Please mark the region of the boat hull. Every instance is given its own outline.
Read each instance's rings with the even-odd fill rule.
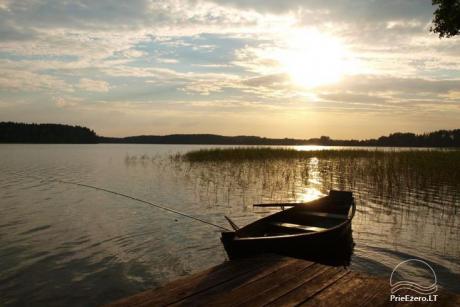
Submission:
[[[348,264],[352,251],[354,245],[352,235],[351,225],[349,224],[333,231],[310,236],[304,236],[289,238],[258,239],[246,240],[241,240],[235,239],[235,232],[226,232],[222,233],[221,241],[229,258],[234,259],[246,257],[256,254],[263,253],[273,253],[318,261],[320,259],[327,263],[336,262],[339,264]]]
[[[296,235],[257,237],[239,237],[236,232],[223,232],[221,238],[224,247],[230,259],[242,258],[261,253],[273,253],[307,259],[328,264],[347,265],[350,261],[350,259],[354,245],[352,235],[351,222],[351,218],[346,220],[337,227],[334,227],[325,231],[312,234]]]

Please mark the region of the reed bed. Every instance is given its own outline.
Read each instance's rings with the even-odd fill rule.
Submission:
[[[177,155],[176,158],[181,158],[190,162],[232,161],[263,160],[305,159],[312,158],[324,158],[328,159],[333,158],[378,158],[396,156],[407,159],[408,158],[419,161],[434,161],[438,164],[441,159],[447,163],[460,161],[460,150],[441,150],[437,149],[417,150],[390,150],[368,149],[332,149],[303,151],[290,148],[254,147],[238,147],[236,148],[221,148],[201,149]]]
[[[406,150],[402,151],[392,150],[342,149],[336,150],[324,150],[302,151],[286,148],[252,148],[231,148],[225,149],[217,148],[192,151],[176,156],[176,159],[181,159],[191,163],[218,162],[229,162],[238,163],[250,161],[298,160],[307,160],[313,158],[321,160],[329,160],[342,161],[348,164],[358,161],[367,161],[371,163],[366,163],[368,172],[377,172],[384,173],[384,170],[397,173],[410,170],[425,175],[430,175],[438,177],[441,175],[460,181],[460,150]]]
[[[255,147],[240,147],[236,148],[223,148],[202,149],[188,152],[182,155],[178,155],[177,158],[181,158],[190,162],[232,161],[277,160],[302,159],[315,157],[318,158],[350,157],[359,157],[379,155],[383,152],[379,151],[359,150],[326,150],[304,151],[288,148]]]
[[[373,194],[385,197],[405,194],[410,195],[411,191],[417,190],[421,192],[435,189],[439,193],[454,194],[458,195],[460,188],[460,150],[389,150],[367,149],[339,149],[304,151],[288,148],[252,147],[239,147],[237,148],[217,148],[192,151],[173,157],[175,161],[186,164],[193,174],[195,169],[200,171],[200,178],[215,177],[204,181],[220,182],[224,178],[231,178],[231,182],[244,189],[255,188],[262,194],[274,195],[284,191],[291,191],[291,197],[299,193],[299,187],[311,186],[311,182],[320,182],[318,189],[324,192],[332,188],[356,190],[365,182],[366,190]],[[260,185],[257,189],[257,181]]]
[[[197,197],[201,201],[210,203],[228,203],[235,197],[242,199],[244,203],[252,203],[267,200],[297,201],[302,199],[307,191],[312,190],[326,193],[331,189],[351,190],[360,195],[366,194],[366,198],[378,198],[387,202],[393,199],[397,203],[412,203],[414,195],[426,202],[449,203],[459,206],[460,192],[460,150],[424,150],[338,149],[303,151],[287,148],[253,147],[238,147],[236,148],[223,148],[203,149],[170,156],[168,160],[155,156],[126,156],[125,161],[127,166],[154,166],[160,174],[171,169],[176,177],[191,181]]]

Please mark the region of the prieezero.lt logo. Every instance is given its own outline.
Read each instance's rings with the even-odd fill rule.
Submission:
[[[438,295],[433,294],[438,290],[436,274],[432,267],[425,261],[418,259],[409,259],[400,263],[394,268],[390,277],[390,282],[391,290],[390,301],[436,301]],[[404,274],[404,270],[413,273],[411,274]],[[397,292],[405,290],[403,295]]]

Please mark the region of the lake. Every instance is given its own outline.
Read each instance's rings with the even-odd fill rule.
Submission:
[[[171,159],[172,155],[211,146],[187,145],[139,145],[117,144],[79,145],[4,145],[0,146],[0,305],[67,306],[96,306],[150,288],[221,263],[227,258],[220,241],[219,229],[130,199],[84,187],[56,182],[49,179],[67,180],[100,187],[163,205],[228,228],[224,215],[229,215],[240,227],[270,213],[267,209],[253,208],[252,203],[276,201],[308,201],[325,195],[331,188],[353,190],[358,212],[353,222],[354,253],[351,262],[352,269],[388,277],[396,265],[405,259],[418,258],[427,261],[436,272],[438,284],[460,294],[460,186],[454,179],[431,180],[392,170],[391,176],[379,173],[378,168],[367,167],[360,162],[332,161],[313,158],[303,161],[224,163],[189,163]],[[323,149],[306,146],[298,150]]]

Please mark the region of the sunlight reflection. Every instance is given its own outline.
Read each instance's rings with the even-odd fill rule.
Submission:
[[[300,151],[310,151],[325,150],[330,149],[326,146],[320,145],[301,145],[299,146],[293,146],[290,148]]]
[[[309,174],[308,183],[311,184],[315,185],[319,187],[321,186],[321,180],[320,173],[318,167],[319,159],[317,158],[311,158],[308,163],[309,170]]]
[[[299,196],[299,201],[302,202],[307,202],[312,201],[321,197],[325,196],[325,194],[321,193],[318,189],[309,187],[307,188],[305,188],[301,194]]]

